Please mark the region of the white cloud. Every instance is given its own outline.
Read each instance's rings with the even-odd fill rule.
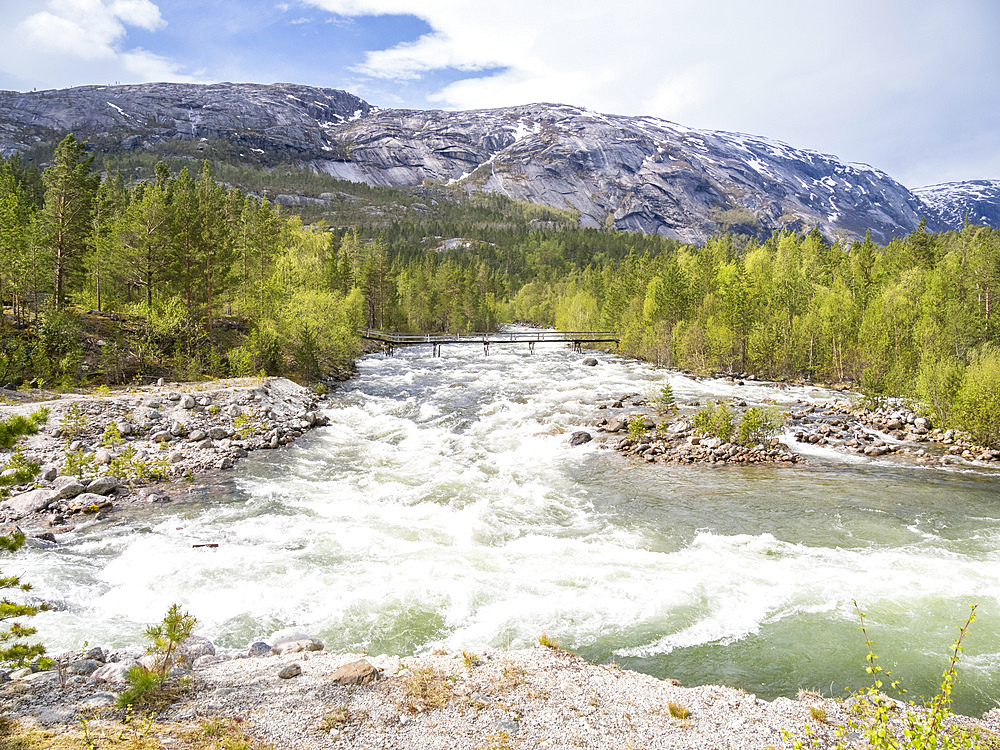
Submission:
[[[13,0],[0,7],[0,26],[9,30],[0,53],[0,75],[6,84],[20,88],[69,86],[123,80],[131,82],[158,80],[190,80],[174,61],[141,48],[127,48],[124,43],[127,37],[127,26],[153,32],[166,26],[158,6],[149,0],[51,0],[41,3],[30,0]]]
[[[998,12],[989,0],[878,0],[825,0],[813,4],[787,0],[633,0],[613,5],[600,0],[509,0],[487,3],[470,0],[308,0],[309,4],[344,17],[408,14],[424,20],[432,31],[412,42],[369,51],[355,72],[373,79],[411,83],[446,69],[470,72],[468,77],[444,84],[427,96],[429,102],[456,109],[502,106],[539,101],[568,102],[614,113],[654,115],[696,127],[747,131],[785,140],[795,145],[832,152],[848,160],[870,162],[906,182],[925,178],[918,162],[931,149],[942,147],[967,118],[982,118],[992,130],[1000,112],[990,95],[1000,68],[995,40]],[[898,144],[912,139],[923,151],[903,153]]]

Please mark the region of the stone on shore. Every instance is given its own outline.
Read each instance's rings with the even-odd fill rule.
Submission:
[[[381,671],[375,667],[365,659],[361,659],[345,665],[337,669],[331,676],[331,681],[340,685],[367,685],[377,680],[381,677]]]

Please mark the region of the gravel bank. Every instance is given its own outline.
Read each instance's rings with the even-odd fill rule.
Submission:
[[[0,503],[0,521],[20,527],[31,535],[57,535],[70,530],[81,517],[124,509],[135,503],[169,502],[175,494],[188,491],[191,481],[210,472],[228,470],[254,450],[281,448],[313,428],[329,423],[319,412],[324,397],[285,378],[255,378],[151,386],[103,395],[69,395],[50,400],[0,405],[0,420],[46,408],[50,414],[38,434],[21,438],[19,445],[27,459],[42,465],[41,474],[29,484],[9,488],[9,496]],[[10,451],[1,451],[0,462],[8,460]]]

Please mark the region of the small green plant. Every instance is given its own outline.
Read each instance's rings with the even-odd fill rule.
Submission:
[[[94,453],[93,455],[80,448],[72,450],[68,446],[64,452],[65,465],[63,473],[81,478],[88,478],[96,475],[97,471],[97,466]]]
[[[543,632],[537,639],[538,644],[551,649],[558,650],[561,645],[559,641],[548,636],[546,632]]]
[[[106,384],[101,384],[96,390],[96,394],[103,397],[106,397],[111,395],[110,387]]]
[[[0,473],[13,469],[13,473],[7,476],[0,476],[0,488],[19,484],[25,484],[31,481],[38,473],[40,467],[37,463],[28,461],[20,447],[17,447],[4,464],[0,464]],[[0,498],[3,497],[8,490],[0,489]]]
[[[668,381],[662,385],[659,389],[654,389],[651,394],[647,397],[647,401],[659,414],[670,414],[676,411],[677,407],[676,400],[671,386]]]
[[[736,441],[742,445],[747,446],[762,444],[779,434],[784,425],[784,417],[777,408],[762,408],[757,406],[749,408],[743,415],[738,426]]]
[[[20,437],[37,433],[39,428],[48,418],[49,410],[43,407],[26,417],[22,415],[16,415],[0,422],[0,449],[11,449]]]
[[[78,404],[73,402],[61,419],[59,426],[63,436],[68,439],[72,439],[80,436],[84,434],[88,423],[88,419],[87,415],[83,414]]]
[[[260,430],[262,425],[256,418],[254,412],[249,409],[245,412],[242,412],[233,419],[233,429],[239,439],[244,439],[254,434]]]
[[[721,402],[715,402],[700,409],[692,416],[692,424],[695,430],[705,436],[718,438],[727,443],[732,439],[734,431],[734,425],[732,412],[728,405]]]
[[[690,709],[685,705],[670,701],[667,705],[668,711],[673,718],[679,720],[685,720],[690,718]]]
[[[107,424],[99,442],[101,446],[111,449],[116,448],[125,441],[116,423],[111,422]]]
[[[816,721],[822,723],[827,723],[827,715],[825,709],[819,706],[811,705],[810,708],[810,716]]]
[[[472,668],[481,664],[482,663],[479,656],[473,652],[470,652],[463,650],[462,655],[463,662],[466,667],[471,670]]]
[[[110,473],[124,481],[135,481],[166,480],[169,475],[169,459],[165,456],[150,460],[146,460],[137,458],[137,452],[133,445],[127,445],[122,450],[119,456],[112,458],[109,464]]]
[[[868,633],[864,614],[855,602],[866,649],[866,670],[872,681],[868,687],[854,692],[851,713],[846,726],[835,730],[834,750],[847,750],[846,738],[848,732],[859,735],[875,750],[969,750],[980,746],[980,732],[968,730],[953,722],[952,691],[958,681],[957,668],[963,648],[962,643],[976,617],[976,605],[971,605],[969,617],[959,628],[959,634],[950,649],[951,655],[943,675],[938,694],[920,707],[910,700],[908,709],[900,713],[895,702],[888,699],[883,691],[886,679],[893,690],[903,693],[898,681],[892,679],[891,674],[878,665],[873,642]],[[802,739],[785,730],[785,740],[791,740],[794,750],[815,749],[828,746],[806,722]],[[809,712],[815,721],[826,722],[825,711],[818,716],[814,705]]]
[[[639,415],[631,419],[628,424],[628,436],[634,439],[638,438],[645,434],[648,430],[646,423],[646,417]]]
[[[150,642],[147,652],[158,657],[155,669],[148,669],[141,665],[135,665],[127,673],[128,688],[119,695],[116,704],[121,708],[128,708],[135,705],[151,706],[169,696],[169,691],[165,691],[164,687],[177,654],[177,649],[192,633],[198,619],[186,612],[182,612],[176,603],[170,606],[166,615],[160,623],[146,628],[145,635]]]
[[[208,414],[212,416],[216,416],[220,411],[219,407],[216,405],[210,405],[207,410]]]

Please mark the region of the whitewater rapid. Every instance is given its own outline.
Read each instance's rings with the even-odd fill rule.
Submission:
[[[9,561],[57,608],[34,619],[40,634],[53,648],[77,649],[84,641],[113,648],[138,645],[144,628],[176,601],[198,617],[201,633],[235,654],[253,641],[300,631],[323,639],[329,649],[404,654],[429,650],[531,645],[542,631],[593,661],[610,661],[690,684],[719,681],[771,697],[807,687],[835,692],[864,680],[864,652],[853,601],[864,607],[885,662],[900,662],[896,673],[928,692],[944,666],[944,654],[970,604],[981,605],[968,646],[959,704],[987,708],[1000,685],[1000,481],[995,474],[909,467],[815,451],[805,466],[652,466],[631,461],[595,442],[571,448],[568,435],[596,420],[596,404],[670,383],[679,402],[732,397],[787,406],[843,397],[822,389],[692,378],[604,353],[582,355],[560,347],[492,347],[488,358],[480,348],[455,346],[436,359],[421,347],[360,360],[358,377],[331,397],[329,427],[316,430],[288,449],[250,456],[208,493],[136,516],[82,526],[52,548],[35,548]],[[597,356],[598,367],[583,367],[583,356]]]

